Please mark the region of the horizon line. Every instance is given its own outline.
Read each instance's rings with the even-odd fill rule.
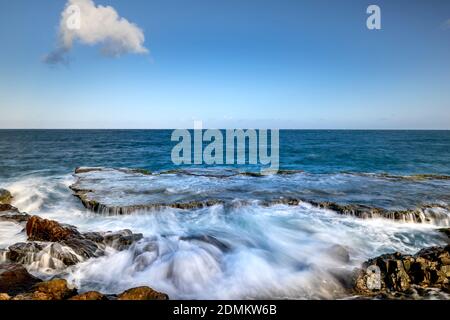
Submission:
[[[268,130],[301,131],[450,131],[450,129],[437,129],[423,128],[419,129],[415,128],[391,128],[387,129],[375,128],[312,128],[202,128],[202,130]],[[5,131],[32,130],[36,131],[41,130],[75,130],[80,131],[95,130],[99,131],[104,130],[104,131],[119,130],[123,131],[127,130],[146,131],[169,130],[197,130],[193,128],[0,128],[0,131]]]

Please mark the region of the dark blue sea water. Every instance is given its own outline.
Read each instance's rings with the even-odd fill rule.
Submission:
[[[302,170],[313,173],[355,172],[405,174],[450,174],[450,131],[368,131],[324,130],[281,130],[280,135],[280,168]],[[176,143],[170,140],[172,130],[0,130],[0,178],[12,177],[34,171],[43,170],[54,173],[68,172],[79,166],[103,166],[143,168],[155,171],[174,168],[170,157],[172,148]]]
[[[295,172],[264,176],[240,174],[244,171],[257,171],[258,167],[247,165],[211,168],[200,166],[162,173],[170,169],[180,169],[171,162],[171,152],[176,143],[171,141],[171,130],[0,130],[0,188],[7,188],[13,195],[12,204],[22,211],[74,225],[82,231],[114,231],[126,229],[142,233],[145,238],[122,252],[109,247],[106,256],[84,261],[69,268],[47,249],[28,258],[24,263],[28,270],[41,278],[57,276],[65,278],[80,291],[97,290],[107,293],[118,293],[132,287],[147,285],[181,299],[298,299],[348,298],[349,294],[335,276],[344,277],[366,260],[381,254],[397,251],[412,254],[425,247],[444,245],[449,241],[436,229],[450,226],[450,131],[364,131],[286,130],[280,132],[280,169]],[[87,190],[90,198],[107,206],[120,207],[212,200],[221,200],[217,205],[200,208],[177,209],[169,207],[149,208],[123,215],[87,210],[69,187],[75,184]],[[418,211],[420,221],[405,215],[405,219],[395,220],[385,218],[364,219],[311,205],[319,200],[396,210]],[[0,221],[0,253],[14,243],[28,241],[22,225]],[[344,262],[332,252],[336,246],[344,247],[351,259]],[[265,202],[287,198],[303,199],[298,205]],[[103,167],[98,171],[73,174],[76,167]],[[114,168],[138,168],[150,170],[154,174],[146,174]]]

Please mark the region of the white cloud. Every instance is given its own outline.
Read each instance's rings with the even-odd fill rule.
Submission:
[[[100,45],[102,54],[109,56],[119,56],[127,53],[144,54],[149,52],[144,46],[145,37],[143,31],[135,24],[119,16],[116,10],[110,6],[96,6],[93,0],[68,0],[64,10],[61,15],[61,19],[58,34],[58,47],[44,58],[45,62],[53,64],[67,61],[67,54],[76,42],[88,45]],[[77,18],[77,13],[70,8],[79,8],[79,23],[78,28],[69,24]]]

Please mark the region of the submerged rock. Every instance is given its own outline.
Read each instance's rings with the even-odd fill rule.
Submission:
[[[231,249],[230,245],[227,244],[219,240],[215,237],[210,235],[192,235],[190,236],[184,236],[180,237],[180,240],[185,241],[197,241],[207,243],[216,247],[222,251],[225,252],[229,251]]]
[[[130,289],[118,295],[118,300],[168,300],[169,298],[167,294],[156,291],[153,289],[149,287],[143,286],[144,287],[139,287]]]
[[[108,232],[103,235],[103,242],[107,245],[112,247],[118,250],[124,250],[130,247],[134,243],[142,239],[144,235],[140,234],[133,234],[131,230],[126,229],[121,231],[113,232]]]
[[[96,243],[90,240],[83,237],[82,235],[78,237],[72,237],[66,240],[61,241],[61,245],[62,244],[69,247],[77,254],[83,258],[86,259],[102,256],[104,254],[104,250]]]
[[[367,296],[373,296],[394,297],[400,294],[407,294],[417,293],[417,289],[434,288],[440,289],[446,292],[450,292],[450,245],[444,248],[440,247],[435,247],[424,249],[413,255],[404,255],[400,253],[386,254],[370,260],[364,263],[362,269],[356,273],[354,289],[359,294]]]
[[[32,288],[35,284],[39,283],[41,280],[31,275],[22,265],[18,264],[10,264],[0,264],[0,292],[5,293],[12,295],[23,292],[27,291]]]
[[[327,252],[327,253],[337,261],[345,263],[348,263],[350,260],[350,255],[347,249],[344,247],[340,245],[334,245],[328,249]]]
[[[8,190],[2,189],[0,187],[0,204],[10,204],[12,199],[12,195],[11,194]]]

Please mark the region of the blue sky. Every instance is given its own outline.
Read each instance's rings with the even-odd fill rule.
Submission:
[[[119,57],[104,56],[99,51],[100,45],[89,45],[76,41],[68,54],[69,65],[49,65],[43,62],[45,56],[56,48],[58,24],[67,1],[45,0],[0,0],[0,128],[173,128],[192,127],[194,120],[202,120],[205,127],[225,128],[244,127],[343,129],[450,129],[450,23],[450,1],[380,1],[196,0],[95,0],[96,5],[111,5],[120,16],[135,24],[143,31],[148,54],[125,54]],[[382,30],[369,31],[366,27],[366,8],[371,4],[380,5],[382,17]]]

